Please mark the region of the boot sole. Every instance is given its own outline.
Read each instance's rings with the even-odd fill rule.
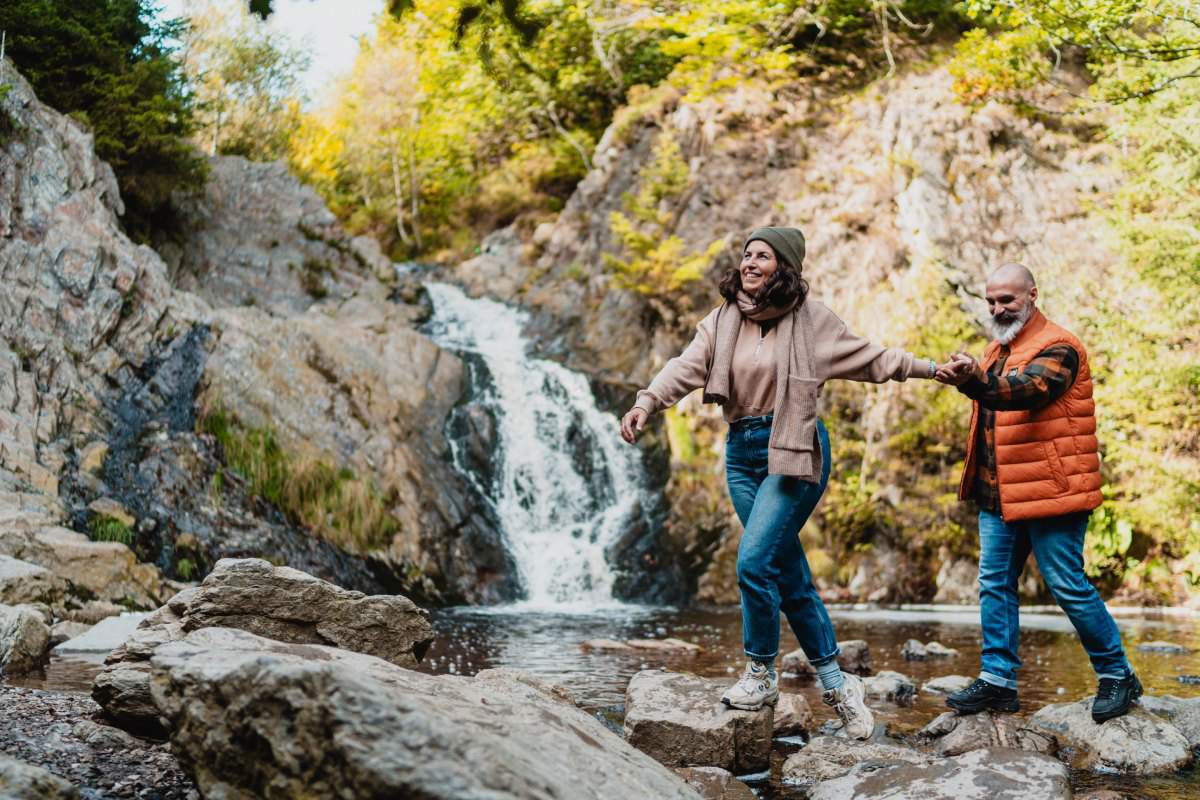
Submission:
[[[1092,714],[1093,721],[1098,724],[1127,714],[1132,707],[1143,694],[1143,688],[1139,685],[1131,694],[1129,702],[1124,708],[1119,709],[1100,715]]]
[[[746,705],[736,705],[727,699],[723,697],[721,701],[726,707],[734,710],[759,711],[765,706],[775,706],[779,698],[779,694],[777,690],[774,695],[765,699],[759,704],[754,706]]]
[[[1010,713],[1018,712],[1020,708],[1019,700],[1015,698],[1011,700],[983,702],[976,704],[972,704],[957,702],[947,699],[947,706],[962,714],[974,714],[986,710]]]

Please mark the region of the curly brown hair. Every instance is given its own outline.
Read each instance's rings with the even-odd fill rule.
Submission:
[[[802,276],[801,266],[792,264],[772,248],[778,265],[776,271],[769,277],[756,297],[759,301],[759,306],[787,307],[794,303],[797,307],[804,302],[809,290],[808,284]],[[722,277],[718,285],[719,292],[724,299],[736,305],[738,292],[742,290],[740,271],[740,265],[736,264]]]

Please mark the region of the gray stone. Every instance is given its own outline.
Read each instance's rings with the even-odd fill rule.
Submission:
[[[1071,793],[1068,769],[1062,764],[1046,755],[1001,749],[978,750],[924,764],[896,764],[879,766],[865,762],[841,777],[821,782],[809,794],[810,800],[846,800],[850,798],[870,798],[874,800],[1033,800],[1069,800]]]
[[[747,785],[726,770],[714,767],[686,767],[673,770],[690,786],[697,791],[704,800],[753,800],[756,796]]]
[[[628,797],[694,800],[699,795],[672,772],[627,744],[590,714],[552,698],[521,681],[485,680],[417,673],[373,657],[325,646],[274,642],[243,631],[208,627],[157,649],[153,659],[153,698],[169,722],[173,752],[193,775],[204,797],[416,797],[444,800],[473,797],[537,797],[588,800]]]
[[[626,690],[625,737],[631,744],[667,766],[716,766],[740,775],[765,769],[769,762],[772,733],[773,709],[769,706],[754,712],[729,709],[719,701],[728,684],[683,673],[675,673],[658,670],[643,670],[632,677]]]
[[[861,675],[869,675],[873,670],[873,663],[868,643],[863,640],[849,640],[839,643],[840,653],[838,662],[844,672]],[[800,676],[816,676],[816,671],[809,662],[803,650],[797,649],[784,655],[779,666],[783,671],[793,673]]]
[[[813,713],[807,699],[802,695],[782,691],[774,709],[773,720],[773,736],[777,737],[794,735],[807,732],[812,723]]]
[[[868,699],[877,699],[901,705],[911,705],[915,699],[916,686],[910,677],[894,671],[886,670],[877,674],[862,679],[865,693]]]
[[[926,764],[931,761],[931,757],[914,749],[885,743],[852,741],[846,738],[831,736],[816,736],[802,750],[789,756],[782,766],[782,780],[791,785],[807,786],[844,775],[859,763],[883,764],[895,762],[914,764]]]
[[[51,626],[51,645],[56,646],[73,638],[81,635],[90,629],[92,625],[85,623],[77,622],[69,620],[63,620]]]
[[[1056,737],[1060,747],[1060,756],[1068,759],[1074,768],[1141,775],[1163,774],[1185,768],[1193,762],[1193,755],[1188,741],[1176,726],[1136,705],[1126,715],[1098,724],[1091,719],[1092,697],[1074,703],[1056,704],[1043,707],[1030,718],[1030,726]]]
[[[4,555],[0,555],[0,604],[11,605],[38,602],[54,606],[59,604],[62,600],[67,588],[66,582],[44,567]]]
[[[917,734],[919,739],[932,746],[937,754],[943,756],[953,756],[979,749],[1002,748],[1052,754],[1057,750],[1057,742],[1053,736],[1045,732],[1031,727],[1023,718],[1008,714],[1000,714],[984,711],[977,714],[961,715],[951,712],[946,712],[938,716]]]
[[[950,559],[943,562],[935,579],[937,590],[933,599],[933,603],[977,605],[979,601],[978,564],[968,559]]]
[[[959,675],[946,675],[931,679],[922,685],[921,690],[926,693],[948,695],[966,688],[975,680],[971,677]]]
[[[1170,695],[1144,695],[1138,702],[1143,709],[1167,720],[1176,727],[1188,742],[1189,746],[1194,750],[1200,749],[1200,697],[1181,698]]]
[[[30,605],[9,606],[0,604],[0,674],[21,674],[41,670],[47,661],[50,642],[50,630],[46,622],[44,610]]]
[[[106,618],[76,637],[56,646],[56,654],[75,653],[107,653],[120,646],[132,635],[134,630],[150,615],[144,612],[129,612],[116,616]]]
[[[67,781],[39,767],[24,762],[0,752],[0,796],[7,800],[77,800],[80,796],[77,790]]]
[[[1191,653],[1191,650],[1185,646],[1174,643],[1160,640],[1137,644],[1137,651],[1159,653],[1174,655],[1186,655]]]
[[[934,641],[924,644],[915,639],[908,639],[901,649],[901,656],[906,660],[924,660],[953,657],[959,654],[958,650],[944,646],[940,642]]]

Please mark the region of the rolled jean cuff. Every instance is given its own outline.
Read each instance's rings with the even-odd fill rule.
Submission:
[[[1004,678],[988,672],[980,672],[979,677],[982,680],[992,685],[1016,691],[1018,687],[1017,681],[1013,679]]]
[[[1098,673],[1097,677],[1104,680],[1105,678],[1117,680],[1125,680],[1133,674],[1131,669],[1119,674],[1109,673]]]
[[[752,660],[753,660],[765,663],[773,662],[778,654],[778,650],[776,653],[769,655],[761,655],[755,654],[748,650],[744,650],[745,655]]]
[[[822,666],[835,660],[840,654],[840,646],[832,653],[826,656],[823,656],[816,659],[810,659],[810,665],[814,667]]]

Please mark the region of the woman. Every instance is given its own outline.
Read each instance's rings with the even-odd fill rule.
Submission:
[[[830,470],[829,438],[816,412],[820,386],[831,377],[873,382],[935,377],[937,364],[898,349],[884,349],[852,334],[829,308],[806,297],[808,287],[800,274],[806,246],[800,229],[768,227],[755,230],[746,242],[740,267],[732,270],[719,283],[725,302],[702,319],[692,343],[660,371],[622,420],[622,437],[633,444],[651,414],[669,407],[695,389],[704,386],[704,401],[721,403],[727,423],[726,476],[731,499],[744,528],[736,565],[742,598],[744,650],[749,662],[741,679],[721,698],[728,707],[754,710],[776,702],[779,694],[775,662],[779,645],[781,608],[822,684],[824,702],[834,708],[850,736],[863,740],[873,733],[873,716],[864,703],[862,682],[855,676],[842,673],[836,659],[840,652],[831,622],[815,587],[798,535],[825,489]]]

